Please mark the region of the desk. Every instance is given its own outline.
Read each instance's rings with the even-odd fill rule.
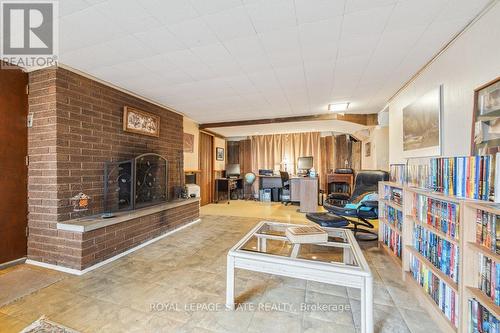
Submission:
[[[223,190],[227,192],[227,202],[229,205],[231,198],[231,194],[233,190],[238,190],[243,188],[243,178],[216,178],[215,181],[215,203],[218,203],[219,199],[219,190]]]
[[[260,178],[259,179],[259,189],[267,189],[278,188],[282,188],[281,176],[277,175],[268,176],[262,175],[260,175],[256,177]]]
[[[300,202],[300,211],[304,213],[313,212],[317,212],[318,203],[319,183],[319,179],[316,177],[313,178],[309,177],[290,177],[290,200],[293,202]]]

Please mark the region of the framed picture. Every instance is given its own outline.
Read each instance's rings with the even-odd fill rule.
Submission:
[[[220,161],[224,161],[224,148],[218,147],[216,149],[216,160]]]
[[[194,151],[194,135],[189,133],[183,133],[183,151],[189,153],[193,153]]]
[[[403,153],[405,158],[416,157],[421,157],[436,156],[441,154],[441,124],[442,102],[442,86],[439,86],[416,99],[414,102],[403,108]]]
[[[155,137],[159,137],[160,133],[160,117],[154,114],[139,110],[132,107],[125,106],[123,116],[123,131],[128,132],[139,134]]]
[[[367,142],[366,144],[365,142],[365,157],[370,157],[371,155],[371,142]]]
[[[474,104],[471,143],[471,154],[474,155],[494,154],[500,151],[500,76],[494,80],[474,90]]]

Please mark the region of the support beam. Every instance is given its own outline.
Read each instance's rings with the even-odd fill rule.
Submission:
[[[334,120],[338,120],[350,122],[366,126],[372,126],[377,125],[377,114],[345,114],[331,113],[329,114],[324,114],[304,116],[299,116],[275,118],[235,121],[210,123],[200,124],[199,128],[202,129],[213,128],[228,127],[254,125],[267,124],[279,123],[296,122],[311,121]]]

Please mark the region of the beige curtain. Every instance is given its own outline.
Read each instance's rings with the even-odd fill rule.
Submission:
[[[284,170],[285,167],[284,162],[286,162],[286,168],[288,172],[292,174],[296,173],[296,165],[298,157],[307,156],[313,156],[313,164],[315,169],[320,175],[323,174],[321,159],[320,132],[309,132],[307,133],[280,134],[253,136],[251,138],[252,164],[252,171],[257,174],[259,169],[279,169]]]

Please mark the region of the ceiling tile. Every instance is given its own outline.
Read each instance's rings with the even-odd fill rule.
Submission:
[[[103,13],[108,19],[108,26],[111,21],[116,26],[128,33],[136,33],[151,29],[159,26],[162,24],[151,15],[135,0],[109,0],[96,5],[93,9]]]
[[[345,0],[337,0],[333,1],[329,0],[315,0],[313,5],[310,0],[295,0],[296,15],[299,24],[308,23],[332,18],[342,16],[344,13]]]
[[[199,16],[197,12],[193,7],[189,1],[167,0],[140,0],[139,2],[142,7],[146,9],[148,13],[154,17],[159,21],[169,26],[188,20],[193,19]]]
[[[160,27],[160,28],[149,30],[145,32],[133,34],[133,36],[146,45],[156,53],[163,53],[181,50],[188,48],[180,41],[165,27]]]
[[[207,24],[218,37],[222,41],[255,34],[256,33],[250,20],[243,6],[241,6],[203,17]]]
[[[96,11],[93,6],[91,7],[63,17],[59,20],[60,28],[59,27],[60,35],[60,52],[72,51],[83,48],[117,38],[125,35],[124,31],[113,25],[109,25],[109,19],[100,12]],[[89,17],[92,17],[91,24],[89,24]]]
[[[186,21],[170,26],[170,30],[181,42],[189,47],[194,47],[201,46],[216,42],[217,38],[202,19],[199,18]]]
[[[210,1],[204,0],[189,0],[193,6],[200,15],[210,14],[222,11],[242,5],[242,2],[239,0],[208,0]],[[188,0],[183,0],[186,1]]]
[[[341,28],[342,21],[340,17],[312,23],[299,25],[299,35],[301,47],[301,50],[304,61],[313,61],[334,59],[337,54],[339,45]]]
[[[293,1],[283,0],[259,0],[259,1],[246,2],[245,7],[252,21],[257,33],[262,33],[296,26],[297,23],[295,14],[295,10],[293,5]]]
[[[345,13],[350,13],[358,11],[362,11],[366,10],[383,6],[391,5],[395,4],[399,1],[397,0],[347,0],[345,9]]]
[[[83,0],[66,0],[59,3],[59,16],[65,16],[84,9],[90,6],[91,5]]]
[[[343,36],[350,36],[370,34],[379,34],[383,32],[389,18],[394,8],[394,5],[387,5],[389,6],[378,7],[367,10],[359,11],[347,14],[344,17],[342,28],[342,32]]]

